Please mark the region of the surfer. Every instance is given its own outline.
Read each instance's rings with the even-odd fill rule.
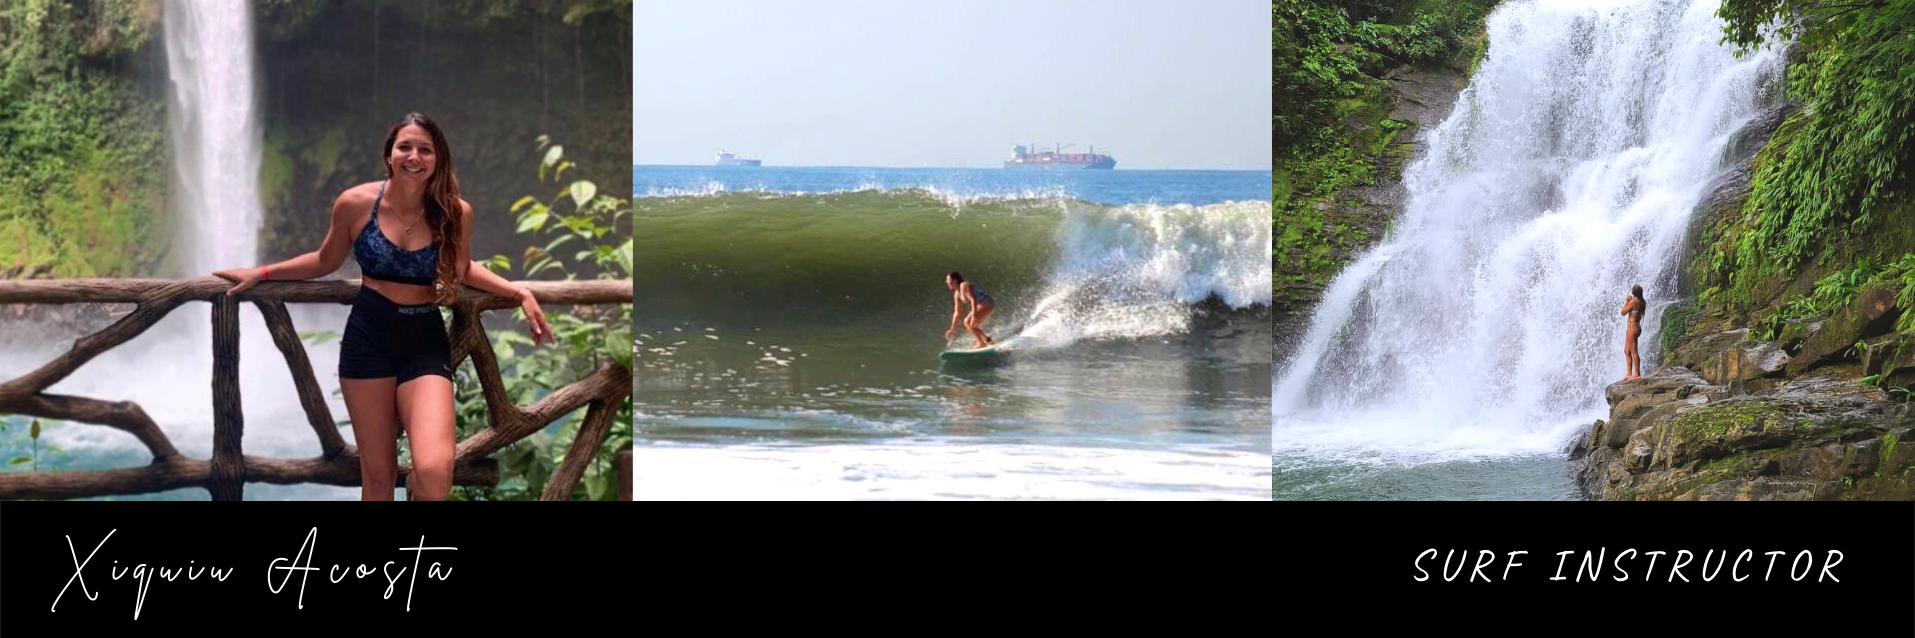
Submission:
[[[955,336],[960,316],[963,316],[963,324],[966,329],[976,340],[976,347],[981,349],[994,344],[990,336],[981,330],[981,326],[994,310],[994,301],[991,296],[973,282],[967,282],[958,271],[949,271],[945,278],[946,287],[953,292],[953,312],[950,326],[945,334],[947,342]],[[963,305],[968,302],[972,307],[967,317],[962,310]]]
[[[1632,289],[1632,294],[1625,297],[1625,303],[1620,313],[1628,316],[1627,333],[1625,344],[1625,354],[1627,369],[1626,376],[1621,380],[1626,381],[1640,378],[1640,366],[1637,345],[1637,340],[1641,332],[1640,320],[1646,306],[1641,285],[1635,285]]]

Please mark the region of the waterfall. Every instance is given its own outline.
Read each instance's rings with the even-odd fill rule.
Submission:
[[[255,86],[255,61],[251,13],[246,0],[197,0],[190,2],[168,2],[165,6],[165,44],[171,87],[169,106],[173,140],[175,173],[174,214],[181,226],[182,276],[204,276],[217,269],[254,266],[258,260],[257,242],[261,220],[258,181],[263,136]]]
[[[1650,306],[1640,341],[1646,374],[1652,369],[1657,320],[1676,289],[1677,258],[1689,216],[1709,179],[1726,169],[1723,152],[1734,131],[1761,112],[1782,77],[1779,51],[1757,51],[1737,58],[1722,44],[1716,0],[1540,0],[1502,4],[1488,20],[1490,50],[1450,115],[1429,134],[1428,151],[1405,172],[1406,207],[1389,235],[1331,282],[1296,353],[1278,365],[1273,391],[1273,450],[1279,457],[1392,458],[1409,464],[1488,456],[1556,453],[1577,428],[1606,415],[1603,388],[1625,375],[1623,298],[1639,283]]]

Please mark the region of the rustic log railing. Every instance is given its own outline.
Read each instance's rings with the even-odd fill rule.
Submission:
[[[231,283],[215,277],[187,279],[0,280],[0,303],[133,303],[137,307],[108,327],[76,340],[70,350],[19,378],[0,382],[0,412],[104,425],[131,433],[153,454],[153,462],[141,468],[0,473],[0,499],[67,498],[146,493],[201,486],[216,500],[240,500],[245,483],[360,485],[359,456],[339,433],[286,308],[285,303],[350,303],[358,291],[357,281],[266,282],[233,297],[224,295]],[[568,500],[631,390],[631,370],[613,360],[528,406],[513,405],[507,397],[495,353],[478,319],[483,311],[518,307],[512,300],[468,288],[452,306],[451,343],[454,369],[470,355],[480,381],[491,424],[457,443],[453,476],[455,485],[497,485],[500,471],[490,454],[530,435],[582,406],[588,408],[577,437],[541,494],[541,500]],[[213,449],[210,461],[184,457],[152,419],[135,403],[51,394],[44,392],[93,358],[137,336],[189,300],[211,302],[213,331]],[[244,455],[242,448],[243,427],[238,380],[238,302],[254,302],[291,372],[303,410],[321,445],[320,457],[279,458]],[[633,295],[629,279],[558,282],[520,281],[543,306],[632,303]],[[409,464],[399,467],[401,486],[411,470]],[[621,470],[629,476],[629,460],[621,461]]]

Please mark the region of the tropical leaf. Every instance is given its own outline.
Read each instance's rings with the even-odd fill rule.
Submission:
[[[597,191],[596,185],[589,181],[581,180],[573,183],[570,188],[570,193],[577,207],[581,209],[585,208],[587,203],[595,198]]]
[[[540,230],[548,219],[550,214],[542,210],[522,216],[516,232],[523,233],[529,231],[533,231]]]

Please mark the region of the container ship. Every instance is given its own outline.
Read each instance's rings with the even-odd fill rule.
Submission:
[[[1093,145],[1087,153],[1064,153],[1071,145],[1057,145],[1050,151],[1035,151],[1023,145],[1014,146],[1014,157],[1004,162],[1004,168],[1079,169],[1114,169],[1115,159],[1109,155],[1095,154]]]
[[[756,159],[740,158],[729,152],[721,150],[718,154],[715,164],[717,166],[745,166],[754,167],[761,166],[761,160]]]

